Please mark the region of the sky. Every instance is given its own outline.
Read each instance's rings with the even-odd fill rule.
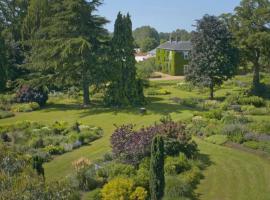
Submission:
[[[160,32],[171,32],[177,29],[185,29],[189,31],[194,30],[194,25],[196,24],[196,20],[202,18],[202,16],[206,14],[215,15],[219,15],[225,13],[232,12],[236,6],[240,5],[240,0],[103,0],[104,4],[99,8],[98,14],[105,17],[111,21],[107,26],[108,30],[112,32],[113,30],[114,22],[119,11],[125,13],[129,12],[132,18],[133,25],[133,29],[145,25],[149,25],[155,28]]]

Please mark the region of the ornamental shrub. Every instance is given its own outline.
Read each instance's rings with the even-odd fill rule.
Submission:
[[[270,114],[270,109],[268,108],[263,107],[259,108],[256,107],[252,105],[245,105],[241,107],[241,110],[245,113],[243,114],[252,115],[265,115]]]
[[[261,120],[263,121],[256,121],[250,124],[249,123],[249,128],[256,132],[260,134],[265,134],[270,135],[270,125],[269,121],[265,120]]]
[[[97,171],[97,175],[102,178],[106,180],[110,180],[115,178],[116,177],[121,177],[128,178],[133,177],[136,173],[136,172],[135,168],[131,165],[115,162],[111,162],[104,165],[99,169]]]
[[[150,162],[150,158],[146,157],[148,158],[146,158],[141,162],[134,178],[134,180],[137,186],[141,186],[147,189],[149,189],[149,181],[150,175],[149,177]]]
[[[31,103],[25,103],[15,104],[11,106],[11,110],[14,112],[30,112],[40,109],[40,105],[38,103],[34,102],[29,102]]]
[[[87,191],[93,190],[97,188],[101,185],[102,185],[102,180],[98,179],[96,175],[95,165],[91,165],[91,164],[89,160],[84,158],[82,158],[73,163],[76,173],[75,177],[78,183],[78,186],[77,186],[80,190]]]
[[[146,190],[142,187],[137,187],[133,193],[131,194],[130,199],[131,200],[146,200],[148,195]]]
[[[150,156],[150,148],[152,140],[156,135],[160,135],[164,136],[165,148],[165,154],[170,155],[177,155],[180,150],[186,151],[187,145],[191,141],[191,136],[185,132],[185,125],[169,120],[168,121],[164,121],[160,124],[155,124],[155,125],[140,129],[139,131],[135,131],[133,125],[124,125],[117,128],[111,137],[112,151],[115,157],[123,161],[124,162],[136,165],[140,163],[141,160],[147,156]]]
[[[64,148],[60,146],[49,145],[48,147],[47,145],[44,149],[46,153],[47,152],[52,155],[60,155],[64,153]]]
[[[193,189],[190,184],[189,184],[185,182],[178,176],[167,176],[166,178],[165,195],[165,199],[171,200],[181,199],[187,196],[190,196],[191,192],[192,194]]]
[[[119,178],[115,178],[107,183],[101,190],[102,200],[130,200],[130,197],[134,190],[134,184],[132,180],[130,179]]]
[[[223,130],[223,134],[227,135],[228,139],[232,141],[233,142],[239,143],[243,143],[245,139],[244,137],[245,135],[248,131],[246,127],[242,124],[228,124],[224,126]]]
[[[239,98],[238,103],[241,105],[252,105],[256,107],[260,107],[265,106],[265,102],[263,98],[256,96],[251,96],[247,97],[243,97]]]
[[[205,117],[210,119],[214,119],[221,120],[223,111],[219,109],[213,109],[209,111],[204,113]]]
[[[167,157],[165,160],[165,164],[164,169],[166,174],[169,175],[176,175],[185,171],[189,169],[190,169],[190,165],[189,165],[187,157],[182,153],[180,153],[178,157]]]
[[[18,90],[16,94],[16,99],[18,103],[24,103],[35,102],[39,104],[40,106],[44,106],[46,103],[48,99],[48,92],[46,88],[42,87],[34,88],[28,85],[22,85]]]

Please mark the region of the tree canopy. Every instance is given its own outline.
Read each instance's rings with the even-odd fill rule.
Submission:
[[[255,93],[259,92],[260,86],[260,72],[265,65],[264,64],[266,60],[269,60],[270,52],[270,1],[266,0],[242,0],[239,6],[235,8],[235,12],[232,14],[226,15],[225,19],[227,23],[235,38],[237,45],[241,51],[241,53],[243,64],[252,63],[254,76],[253,77],[253,89]]]
[[[135,59],[134,44],[134,39],[132,35],[132,24],[131,19],[129,13],[126,16],[119,13],[115,22],[114,33],[111,44],[111,58],[112,64],[110,85],[107,92],[106,96],[106,100],[107,104],[116,106],[131,105],[139,105],[144,102],[144,98],[142,81],[136,78],[136,69],[135,65],[136,63]]]
[[[191,33],[184,29],[178,29],[170,33],[165,33],[163,32],[159,33],[160,38],[160,42],[162,43],[171,39],[177,40],[176,39],[179,41],[187,41],[191,39]]]
[[[151,50],[155,48],[159,45],[160,40],[159,35],[156,29],[152,27],[148,26],[143,26],[139,28],[138,28],[133,31],[133,35],[135,40],[136,45],[138,45],[141,49],[141,51],[146,52]]]
[[[7,55],[5,42],[4,40],[1,36],[1,31],[0,34],[0,75],[1,73],[0,80],[0,92],[4,90],[5,88],[6,83],[7,79],[7,72],[8,68],[7,70],[8,65],[7,60]]]
[[[197,21],[197,30],[193,33],[191,41],[192,41],[192,45],[191,58],[189,66],[186,72],[186,79],[198,85],[202,85],[206,86],[210,88],[210,98],[213,99],[214,97],[214,89],[215,85],[221,85],[223,81],[224,81],[230,78],[235,74],[238,61],[237,50],[232,45],[232,38],[231,34],[224,23],[216,17],[214,16],[205,15],[202,19]]]
[[[94,0],[89,2],[82,0],[58,0],[51,2],[33,0],[29,10],[25,22],[24,31],[25,29],[25,36],[30,38],[25,43],[31,49],[27,60],[26,67],[37,73],[38,77],[47,82],[61,85],[70,84],[79,85],[83,88],[84,105],[90,104],[89,93],[89,85],[96,84],[102,70],[99,64],[98,55],[107,36],[107,31],[102,27],[107,23],[106,19],[95,14],[94,13],[101,2],[100,0]],[[36,16],[35,20],[32,19]]]

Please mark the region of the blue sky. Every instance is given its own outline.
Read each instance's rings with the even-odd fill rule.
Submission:
[[[160,32],[170,32],[178,28],[182,28],[190,31],[194,29],[195,20],[201,18],[204,14],[219,15],[222,13],[232,12],[235,7],[240,4],[240,0],[104,0],[104,4],[99,8],[99,14],[106,17],[112,22],[106,26],[111,32],[113,29],[113,25],[118,12],[120,11],[124,13],[128,12],[132,15],[133,27],[134,29],[141,26],[145,25],[149,25],[155,28]]]

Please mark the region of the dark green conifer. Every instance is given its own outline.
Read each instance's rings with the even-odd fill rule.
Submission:
[[[42,16],[44,19],[35,20],[31,19],[31,13],[28,13],[25,29],[26,35],[32,37],[26,42],[30,47],[31,51],[27,60],[26,66],[32,71],[36,72],[39,79],[38,83],[44,81],[48,83],[63,87],[72,85],[79,86],[83,89],[83,101],[84,105],[90,104],[89,91],[89,86],[97,84],[100,79],[100,67],[99,60],[101,56],[100,51],[103,43],[107,38],[107,30],[103,27],[107,23],[106,19],[95,14],[97,7],[101,4],[101,0],[94,0],[90,1],[80,0],[54,0],[43,4],[49,6],[46,12],[37,12],[33,9],[29,9],[33,16]],[[32,5],[39,8],[43,5]],[[27,27],[28,23],[33,29]],[[32,3],[38,3],[33,0]],[[38,26],[40,27],[35,30]]]
[[[153,139],[151,149],[150,172],[150,180],[149,184],[150,190],[150,199],[153,200],[161,200],[163,196],[164,192],[165,181],[164,174],[164,142],[162,137],[161,136],[157,136]]]
[[[126,16],[119,13],[116,20],[114,29],[114,33],[111,46],[112,46],[111,59],[112,60],[111,81],[106,97],[107,104],[116,106],[131,105],[137,105],[142,104],[144,100],[143,89],[141,81],[136,78],[136,69],[135,64],[136,64],[134,52],[134,39],[132,35],[132,24],[129,13]]]
[[[7,77],[7,66],[8,64],[7,59],[7,55],[5,42],[3,38],[1,36],[1,29],[0,32],[0,92],[4,90],[6,85]]]

